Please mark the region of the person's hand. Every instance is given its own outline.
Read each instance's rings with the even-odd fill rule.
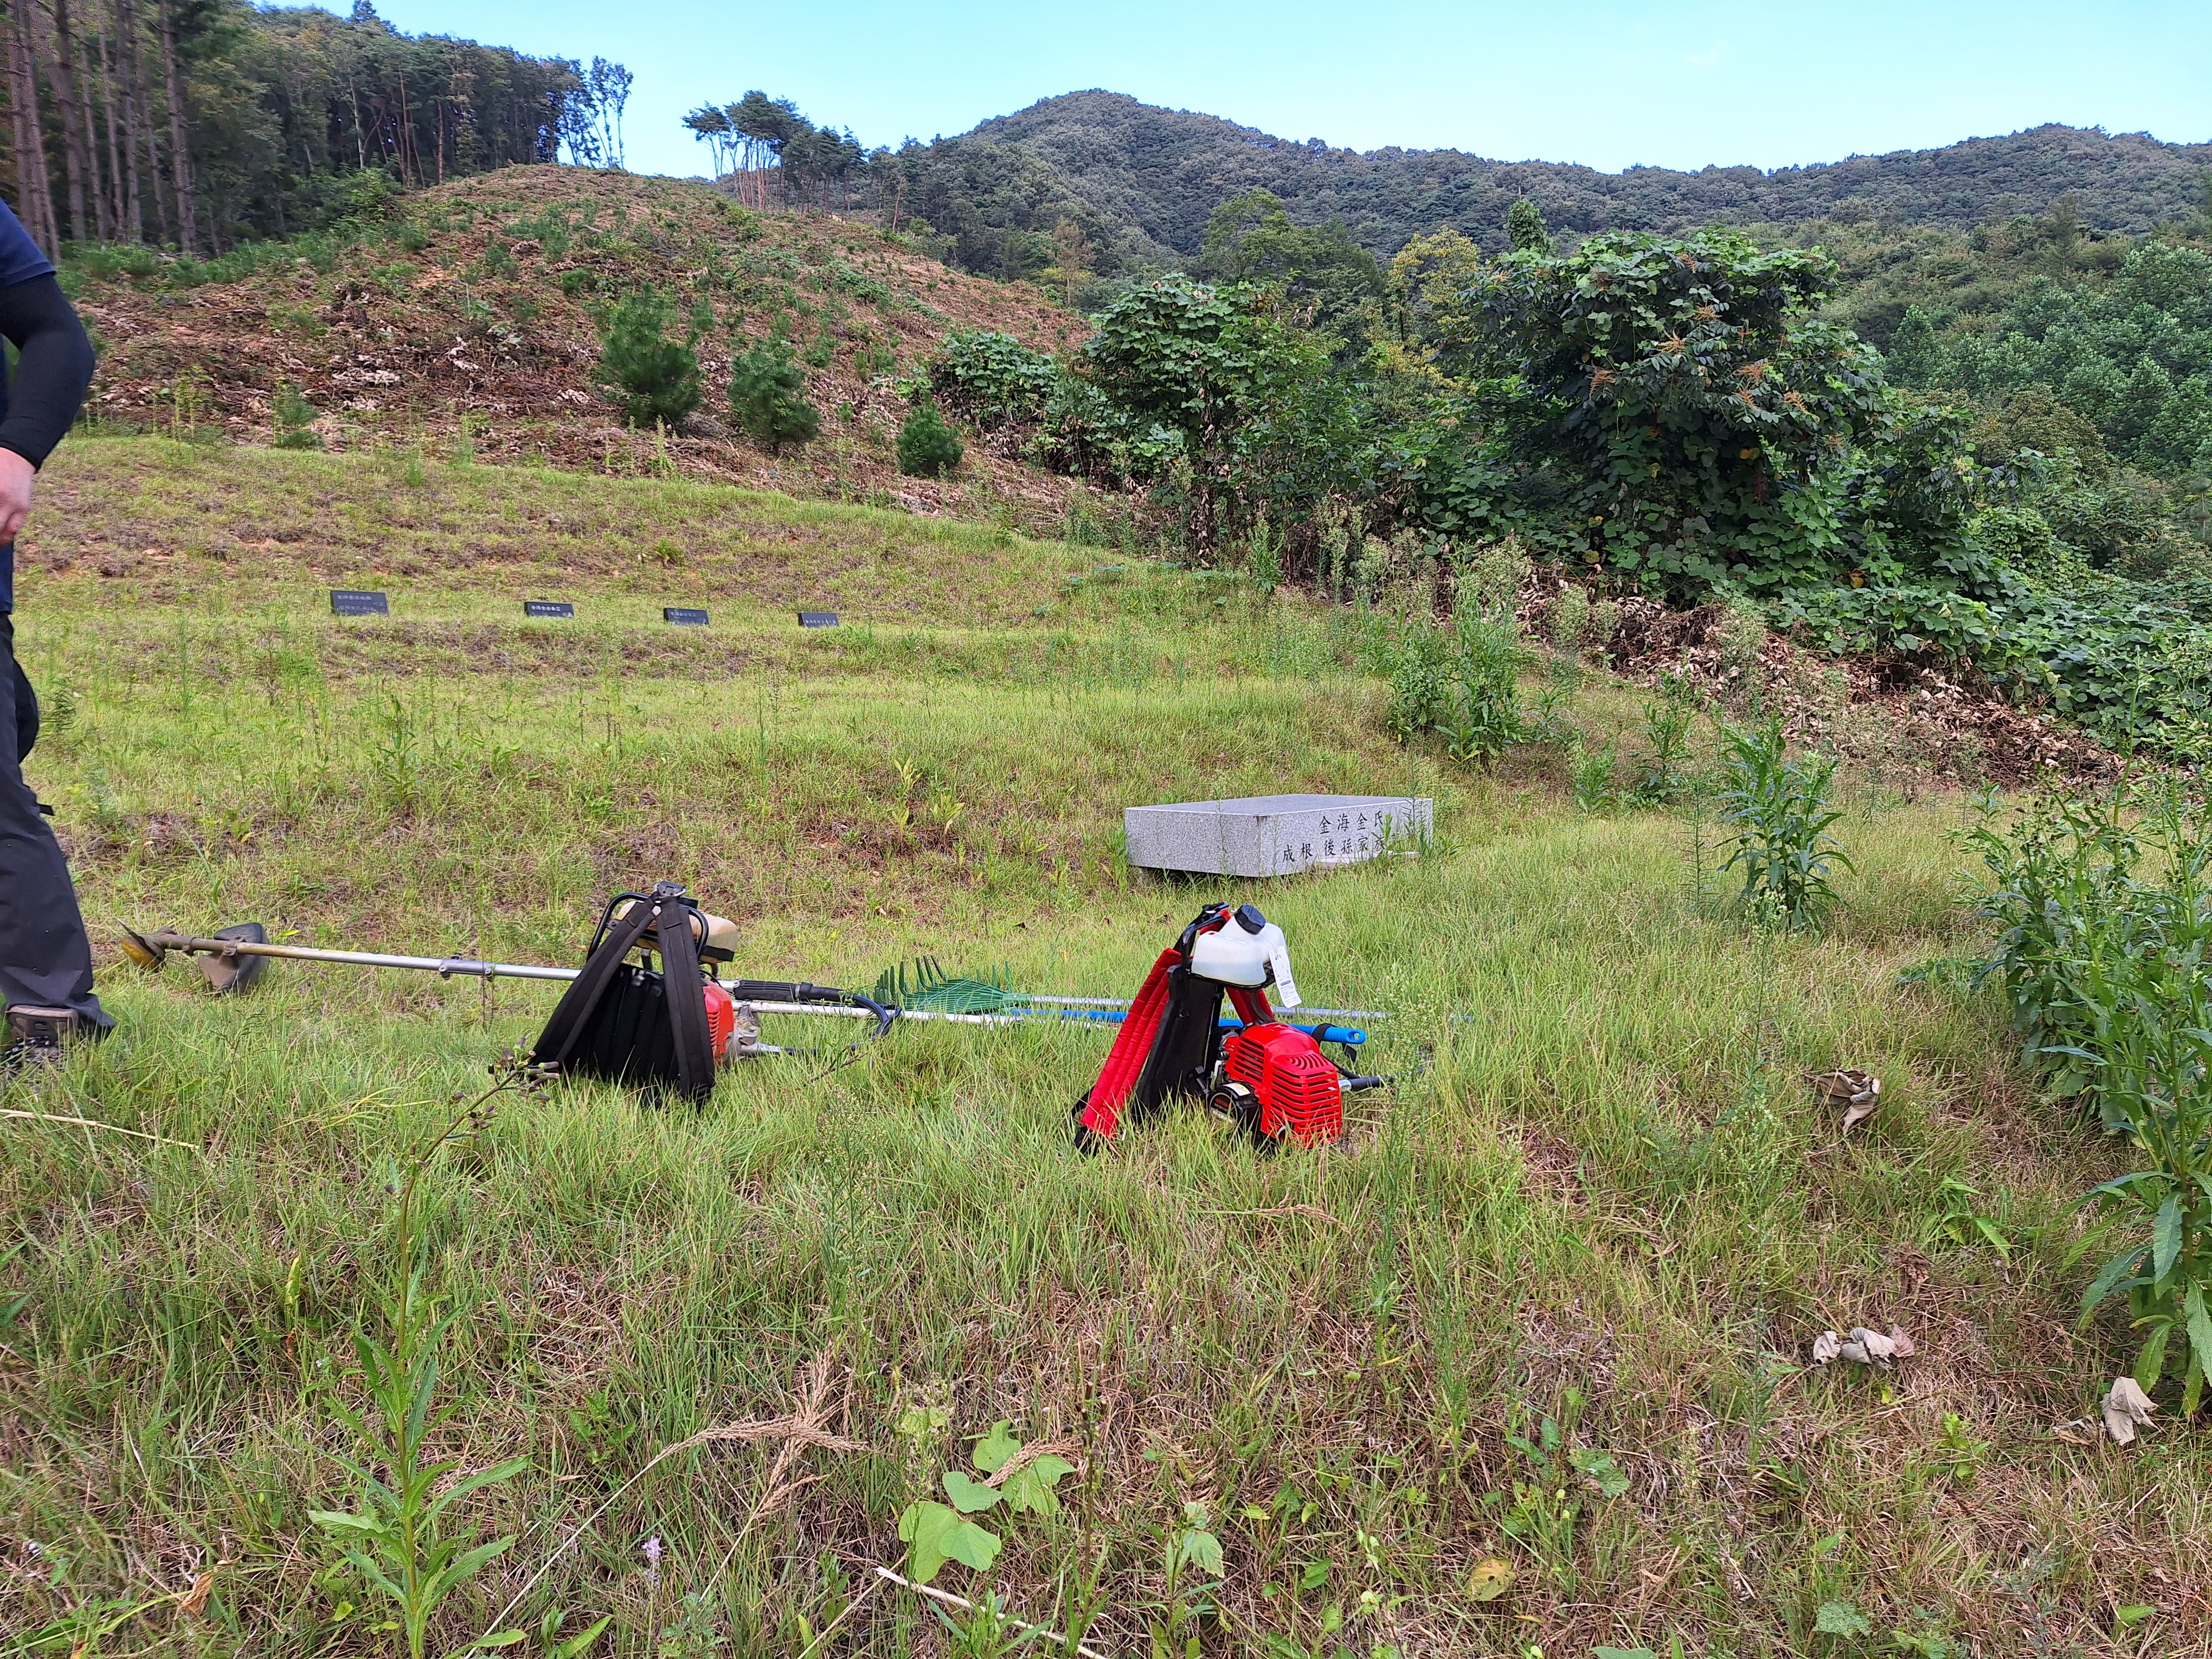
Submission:
[[[35,469],[28,460],[11,450],[0,447],[0,545],[12,543],[31,509]]]

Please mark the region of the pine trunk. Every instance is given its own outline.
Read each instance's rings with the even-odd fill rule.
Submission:
[[[12,87],[16,129],[17,202],[27,228],[41,250],[50,254],[59,247],[59,237],[41,119],[34,35],[26,4],[18,0],[10,35]]]
[[[53,0],[52,18],[53,35],[48,43],[53,84],[59,112],[64,154],[63,158],[70,213],[70,236],[78,241],[90,240],[95,228],[88,216],[83,140],[86,130],[74,67],[74,44],[67,0]]]
[[[413,131],[407,94],[408,89],[404,66],[398,77],[399,110],[397,147],[400,174],[404,184],[420,185],[419,168],[413,165],[414,158]]]
[[[68,45],[79,99],[89,211],[98,240],[112,240],[112,228],[108,192],[103,178],[97,108],[97,89],[93,47],[83,33],[82,17]],[[58,9],[65,0],[56,0]]]
[[[100,33],[96,53],[106,135],[108,190],[105,200],[110,237],[120,239],[127,234],[124,156],[115,71],[113,10],[112,7]]]
[[[143,148],[150,155],[150,143],[142,145],[144,116],[137,18],[131,0],[117,0],[123,93],[124,141],[128,161],[125,172],[126,232],[134,242],[144,242],[147,229],[144,206],[144,184],[140,164]]]
[[[173,191],[175,198],[179,248],[188,256],[197,252],[196,214],[186,128],[186,118],[173,17],[168,0],[157,0],[169,118]]]

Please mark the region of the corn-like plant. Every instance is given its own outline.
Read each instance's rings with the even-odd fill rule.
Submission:
[[[1997,828],[1992,811],[1971,836],[1991,880],[1978,912],[1996,928],[1993,952],[1980,975],[2001,981],[2021,1042],[2023,1062],[2045,1072],[2052,1091],[2061,1097],[2103,1096],[2094,1085],[2102,1024],[2119,1000],[2119,981],[2134,972],[2130,961],[2143,949],[2160,949],[2174,931],[2194,932],[2190,919],[2172,914],[2172,896],[2137,878],[2145,852],[2119,793],[2093,797],[2062,790],[2040,798],[2008,830]],[[2108,1132],[2124,1131],[2125,1121],[2108,1110],[2103,1115]]]
[[[493,1085],[470,1101],[408,1158],[398,1206],[395,1280],[386,1310],[386,1337],[357,1329],[354,1340],[369,1405],[363,1412],[338,1402],[334,1409],[368,1455],[347,1466],[358,1482],[362,1501],[356,1511],[311,1510],[311,1520],[342,1541],[344,1560],[392,1604],[408,1659],[423,1659],[430,1619],[448,1594],[517,1541],[514,1534],[476,1545],[447,1532],[443,1521],[453,1506],[476,1491],[508,1480],[527,1467],[527,1458],[510,1459],[445,1484],[458,1463],[425,1459],[427,1437],[446,1414],[436,1405],[439,1348],[456,1315],[438,1316],[423,1291],[416,1206],[422,1176],[443,1146],[478,1134],[489,1123],[495,1097],[508,1091],[541,1087],[546,1075],[512,1052],[495,1068]],[[487,1634],[460,1651],[510,1645],[520,1631]]]
[[[1723,729],[1723,782],[1717,798],[1723,822],[1733,830],[1733,843],[1721,869],[1743,874],[1738,904],[1760,927],[1793,933],[1815,927],[1838,901],[1827,876],[1834,866],[1856,869],[1829,830],[1844,815],[1827,803],[1837,762],[1829,757],[1791,755],[1778,720],[1746,729]]]
[[[1610,739],[1600,744],[1578,736],[1569,744],[1568,771],[1571,795],[1578,810],[1593,812],[1607,811],[1621,803],[1622,796],[1616,786],[1617,744]]]
[[[1659,697],[1645,702],[1642,710],[1645,735],[1650,751],[1642,775],[1631,793],[1637,804],[1666,804],[1678,799],[1687,791],[1690,782],[1686,769],[1690,729],[1698,705],[1698,693],[1685,676],[1675,672],[1661,679]]]
[[[2149,1165],[2099,1187],[2088,1196],[2104,1210],[2132,1218],[2141,1231],[2098,1274],[2082,1299],[2084,1323],[2110,1298],[2125,1297],[2132,1328],[2142,1334],[2134,1376],[2147,1390],[2171,1370],[2182,1376],[2184,1413],[2194,1413],[2212,1367],[2212,985],[2208,985],[2208,948],[2212,946],[2212,815],[2169,782],[2142,797],[2053,794],[2036,803],[2007,834],[1986,821],[1974,836],[1994,884],[1980,910],[1999,927],[1996,952],[1984,971],[2002,977],[2030,1055],[2060,1093],[2093,1099],[2108,1130],[2130,1135]]]

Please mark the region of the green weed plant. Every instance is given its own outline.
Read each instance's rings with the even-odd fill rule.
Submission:
[[[509,1458],[453,1479],[461,1459],[432,1460],[425,1452],[429,1436],[451,1413],[438,1400],[439,1352],[459,1310],[439,1315],[424,1291],[417,1203],[422,1176],[441,1149],[481,1134],[489,1127],[495,1097],[513,1090],[541,1088],[546,1079],[514,1052],[495,1070],[495,1080],[409,1156],[398,1198],[394,1280],[386,1299],[386,1336],[357,1328],[354,1344],[371,1409],[362,1413],[334,1400],[333,1409],[366,1454],[346,1463],[361,1486],[358,1510],[310,1511],[310,1519],[340,1542],[343,1559],[369,1587],[389,1601],[409,1659],[424,1659],[431,1620],[450,1595],[518,1541],[514,1534],[476,1544],[449,1530],[448,1512],[472,1493],[509,1481],[530,1466],[527,1457]],[[489,1632],[459,1652],[507,1646],[522,1638],[520,1631]]]
[[[2196,1412],[2212,1365],[2212,1017],[2207,947],[2212,947],[2212,815],[2178,782],[2166,780],[2141,791],[2051,792],[2033,803],[2008,830],[1985,821],[1972,835],[1992,883],[1980,911],[1999,930],[1988,971],[2002,982],[2029,1058],[2061,1096],[2093,1103],[2106,1130],[2130,1137],[2148,1164],[2096,1187],[2088,1201],[2127,1224],[2134,1237],[2097,1273],[2081,1301],[2085,1324],[2108,1299],[2124,1298],[2131,1330],[2141,1335],[2133,1372],[2147,1391],[2170,1371],[2180,1375],[2184,1414]]]
[[[1828,876],[1834,867],[1856,868],[1830,831],[1844,814],[1829,804],[1837,763],[1827,756],[1792,754],[1778,719],[1756,726],[1723,731],[1723,781],[1716,797],[1723,823],[1733,832],[1733,842],[1721,870],[1739,872],[1742,878],[1736,905],[1762,929],[1793,933],[1815,928],[1838,901]]]
[[[1391,735],[1407,746],[1424,738],[1436,739],[1451,759],[1468,765],[1490,760],[1516,744],[1560,738],[1565,735],[1558,717],[1559,698],[1548,694],[1532,705],[1523,702],[1519,675],[1534,659],[1510,620],[1463,615],[1446,628],[1417,619],[1407,622],[1382,654],[1389,667],[1389,699],[1384,721]]]

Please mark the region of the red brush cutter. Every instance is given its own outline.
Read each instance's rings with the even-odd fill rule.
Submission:
[[[1212,1114],[1270,1146],[1292,1139],[1307,1147],[1330,1143],[1342,1137],[1344,1093],[1380,1085],[1382,1078],[1353,1075],[1324,1054],[1316,1036],[1276,1019],[1263,988],[1273,983],[1291,1006],[1298,1003],[1284,935],[1253,906],[1206,905],[1152,966],[1132,1004],[1099,1078],[1075,1109],[1075,1143],[1087,1152],[1117,1135],[1123,1122],[1149,1122],[1178,1097],[1203,1100]],[[1243,1024],[1224,1034],[1220,1014],[1224,994]]]

